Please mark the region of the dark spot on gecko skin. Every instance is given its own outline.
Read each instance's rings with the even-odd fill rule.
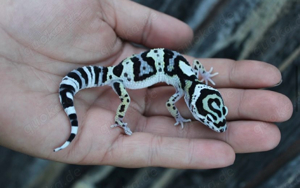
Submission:
[[[158,71],[161,72],[162,72],[162,69],[160,67]]]
[[[82,86],[82,82],[80,77],[77,73],[73,72],[71,72],[67,74],[67,76],[74,79],[78,82],[79,86],[80,89]],[[66,77],[62,80],[67,80],[70,79]]]
[[[131,100],[127,99],[127,103],[131,102],[129,101]]]
[[[128,97],[128,93],[127,95],[126,93],[124,97]]]
[[[122,63],[121,63],[117,65],[113,68],[113,74],[117,76],[118,77],[120,77],[122,72],[123,72],[123,68],[124,68]]]
[[[94,79],[92,74],[92,70],[90,66],[85,67],[89,70],[88,71],[91,75],[91,79],[93,80]]]
[[[75,119],[71,121],[71,125],[73,126],[77,126],[78,128],[78,123],[77,119]]]
[[[112,79],[112,75],[109,75],[109,79]]]
[[[157,72],[155,64],[155,60],[151,57],[148,57],[147,55],[149,51],[146,51],[138,55],[140,58],[135,57],[131,58],[131,60],[133,63],[133,73],[134,77],[132,79],[135,81],[143,81],[148,78],[154,75],[156,75]],[[151,69],[152,70],[146,73],[142,72],[141,69],[143,69],[142,63],[143,65],[145,61],[147,64]],[[146,68],[147,70],[147,67]]]
[[[127,78],[128,81],[131,81],[131,78]]]
[[[117,116],[120,118],[121,118],[125,117],[122,115]]]
[[[121,96],[121,94],[120,83],[117,82],[113,84],[113,86],[118,95]]]
[[[67,92],[71,92],[69,93],[74,94],[75,93],[75,89],[72,85],[66,84],[62,84],[61,83],[60,88],[62,91],[60,93],[61,96],[65,96],[67,98],[65,95],[66,95]]]
[[[71,133],[67,141],[72,142],[73,139],[75,138],[76,134],[72,133]]]
[[[85,81],[85,85],[88,85],[88,78],[87,74],[83,68],[83,67],[79,68],[76,70],[79,71],[81,75],[81,76],[84,80]]]
[[[129,75],[126,73],[124,73],[124,77],[127,77]]]
[[[125,108],[125,105],[121,105],[119,113],[120,112],[124,112]]]
[[[95,81],[95,85],[98,85],[99,81],[99,77],[102,70],[102,69],[97,66],[94,66]]]
[[[157,50],[154,50],[154,53],[157,53]]]
[[[173,110],[176,110],[176,108],[177,107],[173,106]]]
[[[106,67],[101,68],[103,69],[102,72],[102,83],[105,83],[107,80],[107,76],[108,68]]]
[[[207,120],[211,122],[214,121],[208,116],[207,115]]]
[[[69,119],[72,120],[77,119],[77,115],[74,113],[69,115]]]

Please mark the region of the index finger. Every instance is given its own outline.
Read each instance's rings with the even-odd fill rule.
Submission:
[[[173,49],[181,49],[188,46],[192,39],[193,35],[193,31],[188,25],[181,21],[168,15],[162,13],[131,1],[121,0],[116,3],[109,3],[113,5],[113,11],[108,10],[107,14],[115,13],[113,14],[114,19],[107,19],[108,23],[112,26],[117,34],[123,39],[133,42],[141,44],[150,48],[159,47],[163,47]]]

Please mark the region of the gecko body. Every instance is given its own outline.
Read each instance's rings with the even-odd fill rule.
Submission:
[[[226,120],[226,116],[228,112],[221,95],[218,90],[207,85],[208,81],[214,84],[214,82],[210,79],[218,73],[211,74],[212,70],[206,71],[202,64],[196,59],[191,67],[187,60],[178,52],[161,48],[153,49],[128,57],[116,66],[105,67],[99,66],[87,66],[81,67],[70,72],[63,78],[59,88],[59,98],[65,112],[68,116],[71,124],[71,133],[67,141],[61,146],[53,151],[58,151],[65,148],[70,144],[77,134],[78,130],[78,122],[75,108],[73,103],[75,94],[82,89],[107,85],[111,86],[115,92],[119,97],[121,101],[116,113],[114,124],[110,127],[120,127],[124,129],[125,134],[131,135],[132,131],[123,120],[130,103],[130,97],[125,89],[138,89],[145,88],[160,82],[164,82],[175,87],[176,91],[169,99],[166,103],[167,109],[176,121],[175,125],[181,124],[182,129],[185,122],[189,122],[192,120],[183,118],[175,105],[176,102],[183,96],[186,103],[194,118],[207,126],[211,129],[217,132],[223,132],[227,129]],[[202,80],[198,79],[201,74]]]

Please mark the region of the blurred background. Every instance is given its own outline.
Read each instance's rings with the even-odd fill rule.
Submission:
[[[196,57],[206,57],[240,59],[251,59],[264,61],[274,65],[280,69],[284,81],[280,86],[270,89],[288,96],[294,104],[294,112],[292,117],[289,121],[277,124],[281,130],[282,138],[279,146],[271,151],[247,154],[237,154],[235,163],[231,166],[226,168],[209,170],[182,170],[153,167],[154,168],[127,169],[108,166],[81,166],[64,164],[35,158],[0,147],[0,187],[11,188],[84,188],[102,187],[109,188],[119,187],[138,188],[150,187],[157,188],[163,187],[218,188],[300,188],[300,123],[299,112],[300,98],[299,77],[300,69],[300,0],[294,0],[184,0],[167,0],[163,1],[151,0],[135,0],[139,3],[175,17],[190,25],[194,29],[195,37],[192,45],[183,52]]]

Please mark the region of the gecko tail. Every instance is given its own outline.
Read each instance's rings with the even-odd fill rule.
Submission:
[[[69,141],[66,141],[62,146],[57,148],[52,151],[57,152],[67,147],[70,143]]]
[[[78,126],[72,126],[71,133],[67,141],[61,146],[55,149],[54,148],[54,152],[60,151],[61,150],[69,146],[69,145],[75,137],[77,134],[78,130]],[[75,120],[72,122],[77,121],[77,119]]]
[[[66,114],[67,115],[71,125],[71,132],[69,137],[67,141],[62,145],[54,150],[54,152],[60,151],[61,150],[65,148],[70,144],[77,134],[78,130],[78,123],[77,116],[73,100],[74,100],[74,96],[79,90],[80,89],[75,87],[76,81],[76,80],[67,76],[62,80],[62,81],[60,85],[59,94],[59,98],[63,108]]]
[[[70,145],[70,144],[77,134],[78,130],[78,126],[72,126],[71,133],[68,139],[63,145],[59,147],[54,149],[54,150],[52,151],[57,152],[61,150],[64,149]],[[72,124],[74,124],[74,121],[78,122],[77,121],[77,119],[75,120],[72,121]]]
[[[61,103],[63,107],[66,114],[67,115],[71,125],[71,132],[69,137],[67,141],[62,145],[54,150],[54,152],[60,151],[61,150],[65,148],[70,144],[77,134],[78,130],[78,123],[76,111],[73,102],[73,98],[74,94],[67,90],[61,90],[60,93],[60,97]]]
[[[63,78],[60,84],[59,91],[59,98],[63,108],[65,112],[69,119],[71,126],[71,133],[67,141],[62,145],[54,150],[54,152],[59,151],[65,148],[70,144],[77,134],[78,130],[78,123],[76,111],[74,105],[74,95],[79,91],[86,88],[97,87],[103,85],[106,80],[106,77],[108,70],[106,67],[96,66],[84,66],[86,67],[81,67],[70,72]]]

